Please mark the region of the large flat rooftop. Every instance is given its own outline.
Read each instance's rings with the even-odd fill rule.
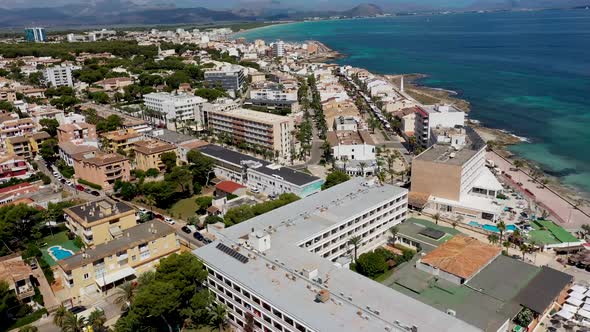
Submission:
[[[466,140],[467,144],[462,148],[458,150],[447,144],[435,144],[416,157],[415,160],[425,161],[453,165],[463,165],[484,148],[486,144],[480,136],[470,127],[464,127],[466,135]]]
[[[342,267],[299,246],[330,227],[354,218],[386,202],[405,195],[407,190],[389,185],[371,185],[358,177],[344,183],[231,227],[220,232],[215,242],[195,250],[194,254],[204,260],[207,265],[229,277],[297,320],[319,331],[386,331],[386,326],[393,331],[402,331],[402,326],[408,329],[415,325],[419,331],[479,331],[479,329],[352,271]],[[240,245],[253,229],[257,232],[265,230],[270,237],[271,247],[262,254]],[[219,243],[239,249],[240,253],[250,258],[244,263],[216,248]],[[314,301],[320,289],[329,290],[331,299],[323,303]],[[301,272],[317,270],[317,274],[323,281],[310,279]]]
[[[208,156],[241,167],[242,163],[247,162],[253,167],[250,168],[267,175],[277,177],[296,185],[301,186],[320,180],[318,177],[286,167],[276,165],[264,160],[216,145],[209,144],[198,148],[199,151]]]
[[[211,113],[234,118],[250,120],[251,121],[269,124],[275,124],[290,121],[289,117],[274,114],[265,112],[261,112],[242,108],[229,110],[221,111],[212,111]]]
[[[98,200],[78,205],[65,209],[64,212],[71,217],[90,223],[109,218],[117,215],[126,214],[135,210],[132,206],[122,202],[117,202],[107,198],[103,198]]]

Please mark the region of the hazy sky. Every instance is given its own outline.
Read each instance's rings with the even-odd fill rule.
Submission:
[[[173,4],[180,7],[231,8],[242,8],[268,6],[289,8],[340,9],[350,7],[360,3],[374,3],[386,8],[392,6],[409,3],[416,5],[421,5],[447,7],[461,7],[477,1],[475,0],[364,0],[366,1],[358,0],[0,0],[0,7],[5,8],[56,7],[71,4],[90,4],[106,2],[129,2],[141,5]]]

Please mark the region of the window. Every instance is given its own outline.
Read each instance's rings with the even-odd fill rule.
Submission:
[[[84,273],[83,278],[84,280],[88,280],[89,278],[89,273]]]
[[[277,309],[273,308],[272,310],[273,314],[280,318],[282,318],[282,316],[281,311],[280,313]]]
[[[270,306],[266,303],[262,302],[262,304],[263,308],[267,310],[267,311],[271,311],[271,310]]]

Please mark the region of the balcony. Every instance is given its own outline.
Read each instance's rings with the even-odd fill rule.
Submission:
[[[30,297],[34,295],[35,294],[34,289],[32,286],[33,285],[26,285],[18,287],[17,294],[17,298],[20,300],[22,300]]]
[[[128,258],[128,254],[126,253],[118,256],[117,255],[117,259],[118,261],[125,260]]]

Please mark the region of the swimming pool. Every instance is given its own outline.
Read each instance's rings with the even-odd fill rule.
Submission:
[[[50,247],[47,250],[54,260],[61,260],[69,257],[75,254],[74,253],[74,252],[68,249],[66,249],[59,245],[54,246]]]
[[[485,230],[497,233],[501,233],[498,227],[493,225],[486,224],[482,225],[475,221],[470,221],[468,224],[475,227],[479,227],[484,229]],[[506,232],[513,232],[519,228],[515,225],[511,224],[507,225],[506,226]]]

